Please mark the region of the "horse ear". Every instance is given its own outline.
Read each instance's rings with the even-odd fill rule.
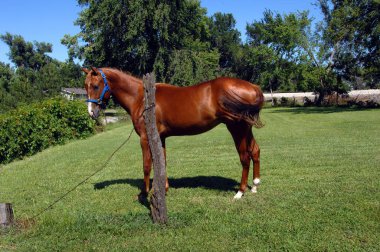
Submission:
[[[92,70],[90,70],[86,68],[84,68],[80,69],[85,73],[87,74]]]
[[[93,72],[93,75],[98,75],[99,72],[98,71],[96,67],[90,66],[92,67],[90,67]]]

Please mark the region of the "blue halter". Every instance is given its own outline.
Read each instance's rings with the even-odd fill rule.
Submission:
[[[111,91],[109,87],[108,82],[106,78],[106,76],[101,69],[98,69],[103,79],[104,83],[104,87],[102,92],[99,98],[100,99],[87,99],[86,102],[91,102],[96,104],[102,107],[106,107],[105,106],[103,99],[107,91]]]

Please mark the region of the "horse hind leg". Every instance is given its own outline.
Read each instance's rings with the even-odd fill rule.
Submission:
[[[251,131],[250,130],[251,138],[250,136],[251,140],[249,146],[250,146],[249,151],[251,157],[253,162],[253,185],[251,189],[252,194],[253,193],[257,193],[257,189],[260,184],[260,150],[259,146],[255,140],[253,136]]]
[[[169,188],[169,183],[167,173],[167,160],[166,147],[166,143],[165,138],[161,138],[162,147],[163,149],[165,162],[166,174],[166,178],[165,189],[166,193],[168,192]]]
[[[238,191],[234,197],[234,199],[240,199],[243,195],[247,187],[248,178],[251,158],[249,151],[249,132],[251,131],[251,127],[246,124],[238,123],[231,124],[227,124],[227,127],[231,134],[234,140],[236,149],[237,149],[242,167],[242,174],[240,186]]]

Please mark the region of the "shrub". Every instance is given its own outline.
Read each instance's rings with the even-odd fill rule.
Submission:
[[[305,96],[303,100],[304,106],[306,107],[314,105],[313,101],[309,98]]]
[[[289,103],[289,99],[285,97],[281,97],[280,101],[280,105],[283,106],[287,106]]]
[[[365,101],[359,100],[350,100],[347,102],[347,106],[349,107],[356,108],[378,108],[380,107],[380,103],[374,100],[369,100]]]
[[[275,96],[273,99],[272,105],[273,103],[273,106],[278,106],[278,100]]]
[[[0,116],[0,163],[6,163],[18,158],[32,155],[50,146],[64,143],[70,139],[84,138],[94,133],[94,122],[89,118],[85,104],[79,101],[69,101],[62,99],[51,99],[35,104],[21,107]]]

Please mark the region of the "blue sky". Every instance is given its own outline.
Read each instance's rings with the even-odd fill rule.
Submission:
[[[76,20],[81,9],[78,5],[76,0],[0,0],[1,7],[0,24],[0,34],[9,33],[23,36],[25,40],[29,41],[48,42],[53,44],[53,50],[52,57],[62,61],[67,60],[67,48],[59,43],[64,34],[76,34],[80,31],[79,27],[74,25],[74,21]],[[245,28],[247,23],[251,23],[256,20],[260,20],[265,9],[270,9],[281,14],[285,13],[294,12],[298,10],[310,10],[310,16],[320,20],[321,16],[320,11],[313,4],[317,0],[212,0],[201,0],[201,6],[206,8],[210,17],[214,12],[232,13],[237,22],[236,28],[241,32],[243,40],[245,37]],[[0,45],[0,61],[9,63],[7,54],[9,51],[7,46],[1,40]]]

